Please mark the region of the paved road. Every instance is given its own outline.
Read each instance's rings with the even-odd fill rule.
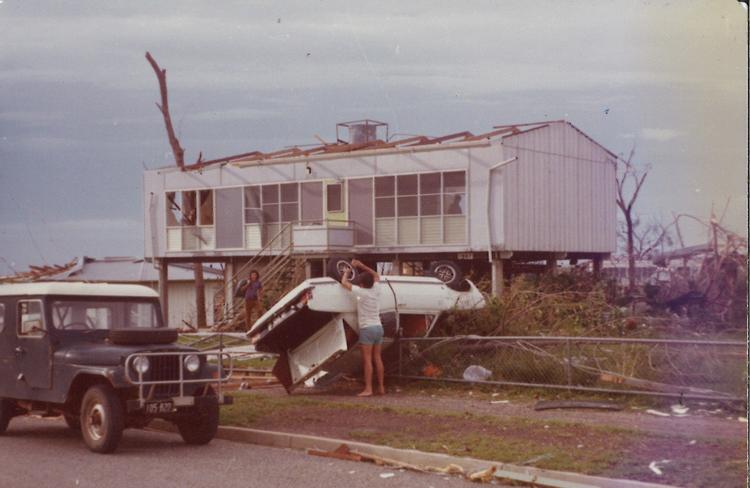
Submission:
[[[302,452],[215,440],[207,446],[196,447],[184,445],[178,435],[127,429],[117,452],[111,455],[97,455],[87,450],[78,435],[67,428],[60,419],[14,418],[6,434],[0,437],[0,487],[29,488],[60,487],[124,488],[215,487],[219,488],[242,487],[317,487],[336,488],[379,487],[467,487],[471,484],[461,479],[387,469],[368,464],[313,457]],[[393,478],[380,478],[382,473],[394,473]]]

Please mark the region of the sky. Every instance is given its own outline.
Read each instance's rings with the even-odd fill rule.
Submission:
[[[735,0],[691,1],[456,1],[364,2],[318,0],[293,2],[116,1],[80,0],[75,2],[0,0],[0,275],[24,270],[30,264],[62,264],[77,256],[143,255],[143,169],[174,164],[161,117],[154,104],[159,98],[157,81],[143,54],[148,50],[167,71],[172,116],[188,162],[247,152],[317,142],[315,136],[334,141],[335,123],[367,117],[387,122],[391,133],[441,135],[465,130],[480,133],[502,124],[566,118],[616,154],[628,155],[635,147],[634,163],[651,169],[636,209],[642,220],[670,221],[674,212],[706,219],[713,207],[731,230],[747,235],[747,11]],[[705,230],[685,223],[686,244],[705,242]]]

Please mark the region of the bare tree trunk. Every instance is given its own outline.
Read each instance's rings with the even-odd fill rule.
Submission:
[[[624,216],[626,220],[627,242],[628,270],[628,293],[631,294],[634,292],[636,284],[636,262],[634,248],[634,231],[632,219],[629,213]]]
[[[146,58],[156,74],[160,89],[161,103],[156,103],[159,110],[162,113],[170,145],[172,149],[176,164],[180,169],[184,169],[184,150],[175,134],[169,110],[167,85],[166,80],[166,69],[160,68],[154,58],[147,51]],[[197,262],[193,262],[196,309],[196,326],[199,328],[206,328],[206,323],[205,288],[202,263]]]

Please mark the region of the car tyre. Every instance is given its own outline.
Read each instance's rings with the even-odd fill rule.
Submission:
[[[354,271],[350,278],[350,281],[355,281],[357,274],[357,270],[351,266],[350,260],[344,257],[338,256],[333,256],[327,260],[327,275],[337,281],[340,282],[344,275],[344,272],[348,270]]]
[[[2,434],[6,431],[10,421],[14,415],[15,411],[15,405],[13,401],[5,398],[0,398],[0,434]]]
[[[446,284],[451,289],[462,291],[464,279],[464,273],[460,266],[454,261],[443,260],[432,263],[430,270],[430,274]]]
[[[179,419],[175,422],[179,432],[185,443],[193,445],[203,445],[209,443],[215,436],[218,430],[219,420],[219,408],[218,401],[213,401],[204,405],[194,408],[193,412]],[[213,396],[212,390],[208,395]]]
[[[122,402],[111,386],[102,384],[90,387],[84,395],[81,405],[80,421],[82,434],[84,442],[91,451],[99,453],[110,453],[116,449],[121,439],[124,428],[124,418]]]

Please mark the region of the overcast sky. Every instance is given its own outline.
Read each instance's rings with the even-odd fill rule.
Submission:
[[[631,1],[362,2],[304,1],[297,2],[81,1],[76,2],[0,0],[0,275],[34,264],[66,262],[78,255],[143,255],[142,169],[170,165],[173,160],[157,108],[158,84],[143,55],[148,49],[168,72],[172,114],[189,162],[202,151],[205,159],[316,142],[314,135],[333,141],[337,122],[368,117],[389,122],[391,133],[439,135],[465,130],[479,133],[499,124],[566,118],[613,152],[627,154],[635,143],[637,163],[653,167],[637,206],[641,215],[669,220],[672,211],[707,217],[713,204],[720,210],[730,197],[725,223],[746,234],[747,118],[746,12],[736,0],[657,2]],[[703,232],[689,229],[691,244],[704,240]]]

